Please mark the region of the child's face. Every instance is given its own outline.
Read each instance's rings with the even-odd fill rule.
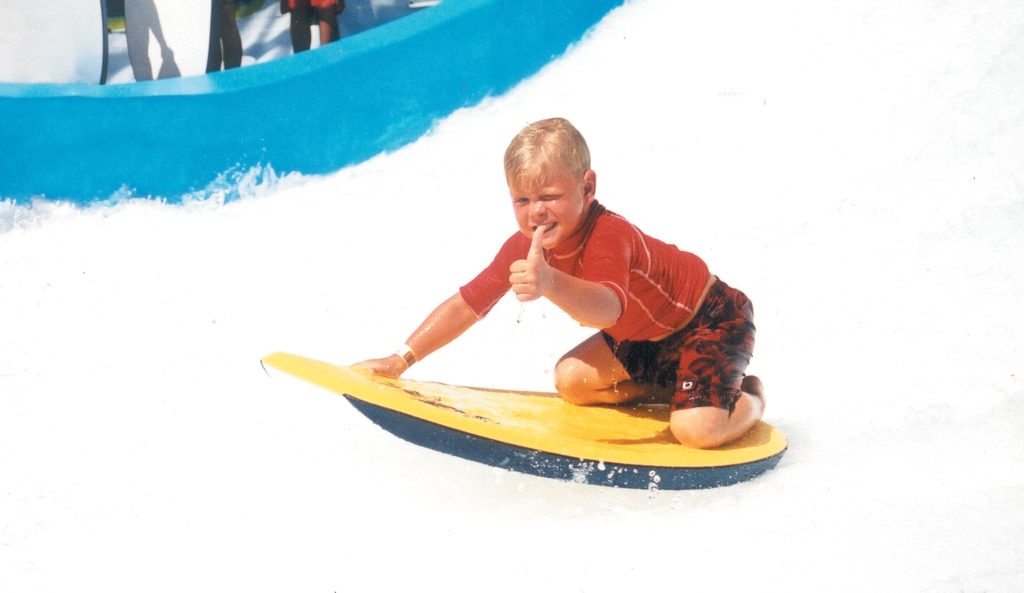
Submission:
[[[561,167],[553,167],[545,175],[510,185],[510,194],[512,198],[515,216],[521,232],[531,239],[538,226],[550,225],[542,239],[542,246],[546,249],[552,249],[576,231],[582,223],[596,192],[596,173],[590,169],[579,179]]]

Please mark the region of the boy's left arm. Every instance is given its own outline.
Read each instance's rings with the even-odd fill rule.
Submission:
[[[546,297],[582,325],[599,329],[610,327],[618,320],[622,313],[622,305],[616,292],[608,286],[578,278],[553,268],[545,261],[541,244],[542,230],[538,229],[534,234],[527,259],[514,262],[510,268],[510,281],[518,299],[522,302],[536,300],[542,296]]]
[[[547,266],[553,277],[544,295],[583,326],[601,329],[610,327],[617,322],[622,313],[622,305],[615,291],[607,286],[575,277]]]

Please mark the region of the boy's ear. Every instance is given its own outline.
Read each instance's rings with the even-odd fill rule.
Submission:
[[[596,172],[588,169],[584,174],[583,179],[583,188],[584,198],[588,201],[594,198],[596,194]]]

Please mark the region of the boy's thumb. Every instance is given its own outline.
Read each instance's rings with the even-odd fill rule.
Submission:
[[[544,234],[550,226],[548,225],[543,225],[537,227],[534,231],[529,252],[529,257],[533,258],[542,257],[543,253],[542,240]]]

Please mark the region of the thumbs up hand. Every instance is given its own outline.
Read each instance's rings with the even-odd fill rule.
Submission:
[[[518,300],[522,302],[533,301],[543,296],[551,286],[553,278],[553,270],[547,263],[544,257],[542,244],[543,236],[550,227],[547,225],[537,227],[534,231],[530,248],[526,259],[515,261],[510,267],[510,282]]]

